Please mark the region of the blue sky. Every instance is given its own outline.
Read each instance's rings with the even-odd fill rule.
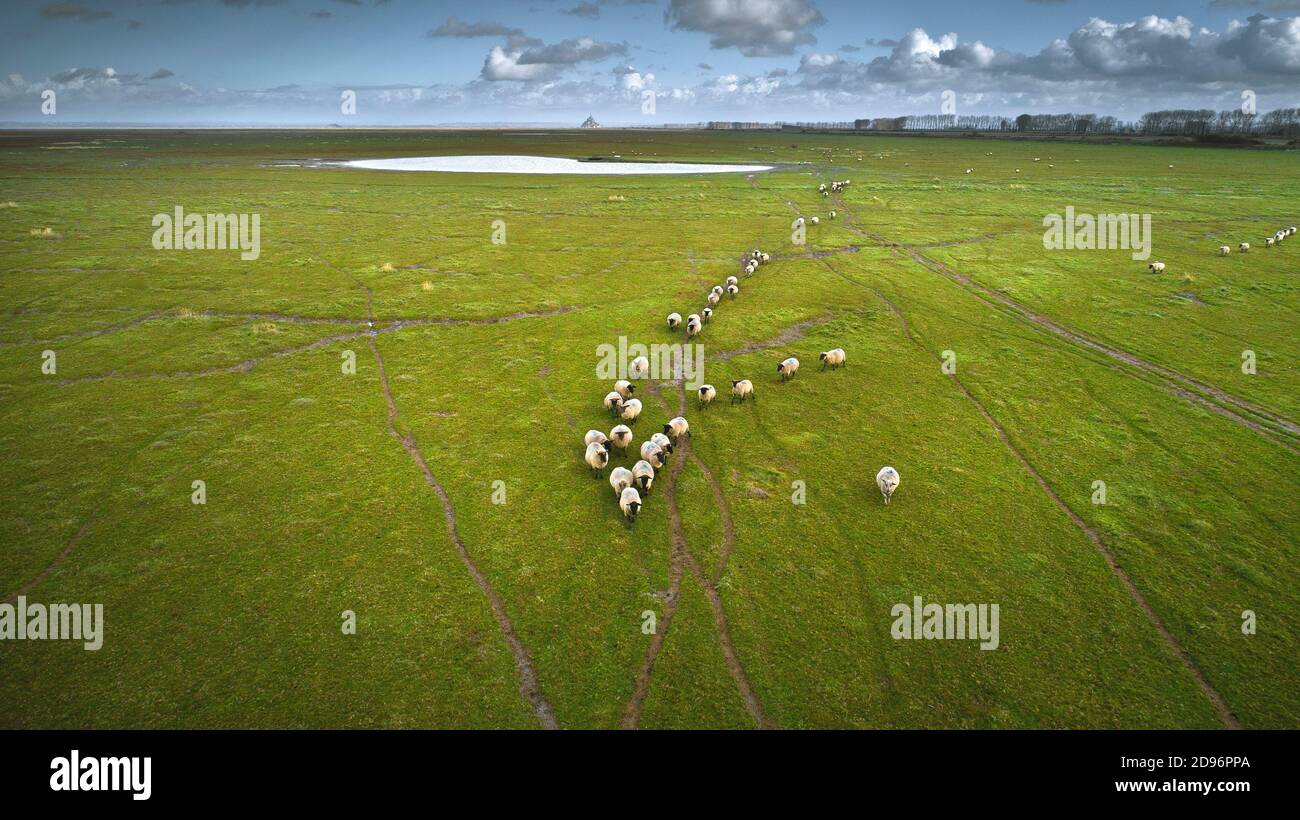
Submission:
[[[58,121],[265,124],[434,124],[452,122],[571,122],[590,113],[610,124],[689,122],[707,119],[830,120],[938,111],[943,91],[954,91],[960,113],[1018,114],[1027,111],[1084,111],[1132,117],[1159,107],[1236,107],[1244,90],[1255,92],[1261,109],[1300,106],[1300,0],[1160,0],[1139,5],[1119,0],[921,0],[889,3],[845,0],[484,0],[475,3],[404,0],[87,0],[8,3],[0,39],[0,120],[57,124],[40,114],[41,92],[56,91]],[[342,90],[357,92],[356,115],[339,110]]]

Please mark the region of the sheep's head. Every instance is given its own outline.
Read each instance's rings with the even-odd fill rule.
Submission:
[[[627,516],[631,519],[635,519],[641,506],[641,502],[629,502],[627,506]]]

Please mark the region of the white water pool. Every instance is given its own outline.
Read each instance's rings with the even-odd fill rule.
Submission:
[[[559,174],[641,175],[650,174],[748,173],[772,170],[772,166],[757,165],[709,164],[661,162],[627,162],[609,161],[587,162],[567,158],[517,155],[471,155],[461,156],[412,157],[347,161],[344,166],[376,170],[468,173]]]

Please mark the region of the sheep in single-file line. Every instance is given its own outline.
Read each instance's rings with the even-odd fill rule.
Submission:
[[[891,466],[885,466],[878,473],[876,477],[876,482],[881,492],[884,499],[884,503],[888,505],[893,494],[899,485],[900,481],[900,477],[897,471]]]
[[[1238,247],[1240,252],[1244,253],[1249,251],[1251,245],[1247,242],[1241,242]]]
[[[640,458],[649,462],[657,468],[664,466],[667,462],[668,454],[658,445],[653,442],[648,440],[643,442],[640,448]]]
[[[735,298],[739,291],[738,285],[734,284],[729,284],[726,289],[726,292],[730,298]]]
[[[674,450],[674,445],[672,439],[670,439],[667,433],[667,428],[663,433],[657,432],[651,435],[650,441],[666,451],[667,454],[672,454]],[[669,426],[665,424],[665,429]]]
[[[675,330],[680,326],[682,319],[679,313],[673,312],[668,315],[667,319],[667,323],[670,330]]]
[[[621,414],[621,418],[625,421],[634,423],[640,414],[642,409],[642,403],[637,399],[630,399],[623,403]]]
[[[696,337],[702,330],[702,324],[699,316],[692,314],[688,319],[686,329],[688,337]]]
[[[609,482],[614,492],[616,497],[621,497],[622,491],[633,484],[635,477],[634,472],[625,467],[620,466],[613,469],[610,474]]]
[[[726,278],[726,285],[738,285],[738,279],[736,276],[732,275]]]
[[[1272,247],[1275,243],[1276,240],[1275,237],[1267,237],[1265,240],[1265,247]]]
[[[716,306],[720,301],[720,294],[717,292],[710,292],[707,297],[707,302],[710,307]]]
[[[627,519],[634,522],[642,504],[640,495],[634,487],[629,486],[624,489],[621,494],[619,500],[620,508]]]
[[[836,348],[819,354],[819,358],[822,363],[822,371],[829,365],[832,369],[836,369],[846,363],[846,352],[841,348]]]
[[[602,444],[593,443],[587,445],[584,459],[594,473],[595,477],[599,478],[609,459],[609,450]]]
[[[679,440],[684,436],[689,436],[689,423],[685,417],[677,416],[665,423],[663,430],[663,435]]]
[[[711,307],[705,307],[701,312],[701,316],[704,322],[708,322],[711,318],[713,314],[713,311]]]
[[[633,443],[633,434],[630,428],[622,424],[618,424],[612,429],[609,436],[609,442],[612,447],[621,450],[625,459],[627,448]]]
[[[798,359],[794,357],[789,357],[778,364],[776,369],[783,382],[793,378],[798,369],[800,364]]]
[[[633,485],[636,486],[640,493],[648,495],[653,481],[655,477],[655,468],[649,461],[641,460],[634,465],[631,472]]]

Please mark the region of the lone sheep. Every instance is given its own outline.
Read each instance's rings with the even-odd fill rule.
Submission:
[[[748,379],[732,380],[732,403],[739,401],[743,402],[747,398],[755,398],[754,390],[752,382]]]
[[[716,396],[716,390],[712,384],[704,384],[699,387],[697,391],[700,405],[705,406],[712,402]]]
[[[793,378],[799,367],[799,361],[796,357],[791,357],[786,359],[777,365],[777,371],[783,382],[791,378]]]
[[[882,494],[885,504],[888,505],[893,494],[897,488],[900,482],[900,477],[897,471],[891,466],[885,466],[878,473],[876,477],[876,482]]]
[[[1248,252],[1250,248],[1250,244],[1247,242],[1241,242],[1239,245],[1239,251],[1243,253]]]
[[[1153,272],[1160,273],[1164,271],[1166,266],[1163,262],[1155,261],[1157,262],[1151,262],[1148,267]]]
[[[667,319],[667,323],[670,330],[676,330],[680,325],[682,320],[680,314],[673,312],[668,315]]]
[[[846,356],[844,349],[836,348],[829,351],[824,352],[819,355],[819,358],[822,362],[822,370],[829,365],[834,369],[838,369],[838,367],[845,364]]]
[[[1222,245],[1219,249],[1220,255],[1225,256],[1229,255],[1231,251],[1230,246],[1226,245]]]

